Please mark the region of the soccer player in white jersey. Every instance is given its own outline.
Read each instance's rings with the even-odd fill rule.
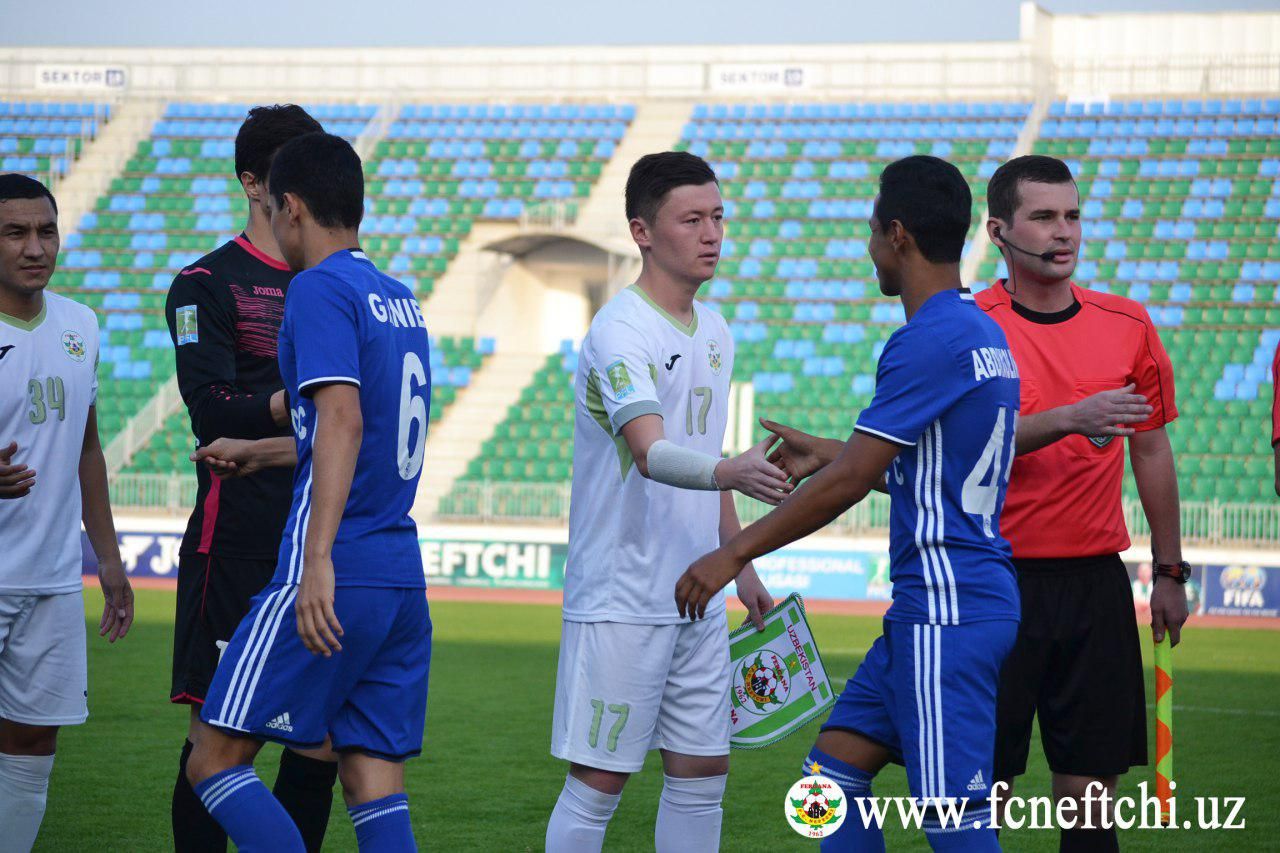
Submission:
[[[126,635],[133,618],[133,597],[120,557],[108,496],[106,469],[96,425],[98,326],[93,310],[45,290],[53,272],[60,243],[55,199],[43,184],[20,174],[0,175],[0,575],[0,850],[29,851],[42,821],[59,726],[81,724],[87,719],[87,663],[82,588],[81,521],[98,558],[98,573],[105,600],[99,631],[112,642]]]
[[[670,591],[689,560],[741,530],[730,489],[776,505],[790,489],[784,474],[765,459],[767,441],[732,459],[721,458],[735,348],[725,319],[693,298],[714,274],[723,238],[723,206],[717,180],[707,162],[687,153],[667,152],[644,156],[633,167],[626,186],[626,215],[644,264],[637,282],[611,299],[594,318],[581,349],[575,384],[575,448],[562,633],[553,721],[552,754],[570,762],[569,773],[546,830],[547,851],[598,851],[629,774],[640,770],[649,749],[662,749],[665,777],[655,829],[656,850],[698,852],[718,849],[729,748],[729,655],[723,596],[712,604],[714,619],[682,624]],[[756,625],[773,601],[750,566],[738,577],[738,594]]]

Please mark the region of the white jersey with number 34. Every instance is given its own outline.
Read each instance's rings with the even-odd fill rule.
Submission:
[[[625,424],[643,414],[661,415],[667,441],[719,458],[727,423],[734,348],[727,323],[718,313],[695,301],[693,322],[686,326],[657,306],[635,285],[617,294],[598,312],[582,345],[575,382],[575,443],[568,553],[565,573],[564,620],[578,622],[606,621],[658,625],[682,622],[674,606],[674,584],[692,561],[719,546],[720,493],[674,488],[640,476],[620,430]],[[708,606],[708,616],[718,615],[725,605],[721,594]]]
[[[78,475],[89,407],[96,403],[99,338],[96,316],[90,308],[46,290],[42,312],[28,323],[0,313],[0,438],[0,450],[16,441],[18,449],[8,464],[23,464],[36,471],[35,485],[25,497],[0,501],[0,593],[52,594],[78,591],[81,587],[81,496]]]

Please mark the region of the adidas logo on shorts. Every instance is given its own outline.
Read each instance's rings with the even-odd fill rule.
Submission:
[[[970,791],[980,791],[985,790],[987,786],[983,778],[982,770],[979,770],[969,782],[966,787]]]
[[[267,728],[274,729],[285,732],[292,732],[293,728],[291,724],[289,713],[285,712],[265,724]]]

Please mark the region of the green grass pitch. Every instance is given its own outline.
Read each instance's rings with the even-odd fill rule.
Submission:
[[[546,819],[562,784],[565,766],[547,753],[559,628],[558,607],[438,602],[432,607],[435,637],[425,754],[408,765],[408,786],[416,835],[424,849],[515,851],[541,850]],[[186,709],[167,704],[174,596],[171,592],[143,590],[138,593],[138,616],[129,638],[113,647],[90,636],[90,722],[63,730],[38,851],[145,851],[169,849],[169,799],[186,723]],[[1188,796],[1246,796],[1246,830],[1235,832],[1130,830],[1120,840],[1125,850],[1255,850],[1280,848],[1276,763],[1280,750],[1280,634],[1266,630],[1193,629],[1176,653],[1176,770],[1183,816],[1194,815]],[[757,752],[735,753],[724,806],[723,851],[817,849],[786,827],[782,801],[816,732],[816,725],[780,744]],[[606,850],[652,850],[652,827],[662,778],[656,754],[629,785],[606,839]],[[838,690],[879,631],[878,619],[814,615],[811,621]],[[1001,836],[1007,850],[1056,851],[1056,832],[1005,832]],[[355,850],[354,837],[339,796],[335,797],[327,849]],[[1036,740],[1020,793],[1046,793],[1049,777]],[[891,827],[886,836],[890,850],[927,850],[918,834]],[[902,768],[889,767],[876,783],[878,795],[906,794]],[[270,786],[279,750],[269,745],[257,761],[260,772]],[[89,588],[85,599],[92,628],[101,610],[99,591]],[[1127,775],[1122,786],[1129,793],[1152,773],[1147,768]]]

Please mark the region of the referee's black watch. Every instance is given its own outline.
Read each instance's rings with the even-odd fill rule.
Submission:
[[[1185,584],[1191,577],[1192,572],[1190,563],[1184,561],[1174,564],[1162,564],[1153,562],[1153,577],[1168,577],[1180,584]]]

